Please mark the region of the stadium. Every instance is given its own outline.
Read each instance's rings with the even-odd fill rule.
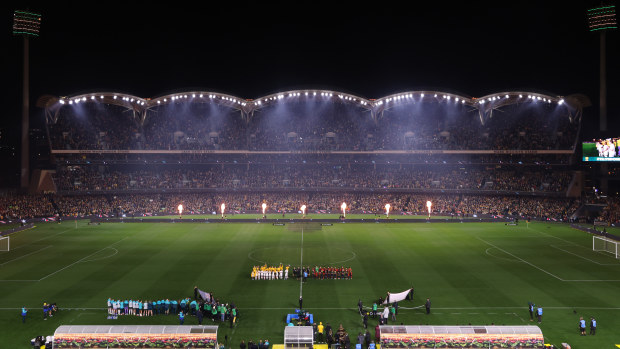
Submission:
[[[618,324],[614,297],[618,290],[617,201],[591,195],[577,158],[582,115],[591,102],[583,95],[558,96],[526,91],[503,92],[477,97],[438,91],[411,91],[374,99],[329,90],[294,90],[251,99],[204,91],[190,91],[149,98],[107,92],[41,97],[36,104],[44,111],[49,152],[54,168],[35,170],[29,194],[2,196],[3,231],[0,278],[3,296],[3,327],[15,335],[5,340],[17,348],[32,337],[53,347],[229,347],[245,340],[250,348],[278,347],[296,348],[367,345],[394,347],[508,347],[537,348],[569,342],[575,347],[606,347],[614,343],[613,330],[602,331],[586,342],[574,331],[577,317],[595,318],[611,330]],[[23,306],[27,308],[29,328],[9,318]],[[528,312],[528,303],[544,309],[544,321]],[[396,308],[394,314],[382,320],[383,309]],[[187,315],[180,324],[176,302]],[[196,300],[200,310],[190,309],[189,301]],[[42,303],[56,305],[42,311]]]
[[[4,116],[0,133],[0,348],[188,348],[229,349],[618,348],[620,208],[620,140],[617,113],[617,24],[614,3],[591,4],[553,3],[350,3],[180,3],[108,2],[92,6],[27,2],[13,13],[13,42],[5,42]]]
[[[51,153],[58,167],[53,171],[41,171],[36,192],[56,192],[49,215],[154,215],[176,213],[178,204],[183,204],[185,212],[207,214],[218,211],[223,202],[232,214],[258,213],[262,202],[268,203],[269,213],[297,212],[303,203],[314,213],[339,213],[342,201],[347,202],[350,213],[381,213],[386,203],[392,204],[392,212],[407,215],[425,213],[427,200],[434,199],[434,212],[451,215],[514,215],[567,221],[577,205],[583,182],[571,169],[571,156],[575,151],[583,107],[590,102],[581,95],[562,97],[523,92],[499,93],[477,98],[432,91],[415,91],[369,100],[352,95],[331,91],[287,91],[251,100],[209,92],[189,92],[148,99],[114,93],[96,93],[66,97],[42,97],[39,102],[45,108]],[[97,198],[97,209],[70,202],[82,199],[84,194]],[[488,200],[490,196],[503,196],[504,206],[473,202]],[[550,202],[554,210],[548,212],[534,205],[541,197]],[[139,200],[143,205],[126,201]]]

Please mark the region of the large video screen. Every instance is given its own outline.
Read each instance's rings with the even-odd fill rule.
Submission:
[[[597,139],[582,142],[582,153],[583,161],[590,161],[594,162],[599,161],[620,162],[620,136],[615,138]]]

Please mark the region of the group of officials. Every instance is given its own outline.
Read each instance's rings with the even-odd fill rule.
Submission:
[[[534,321],[534,315],[537,317],[538,323],[542,323],[543,310],[541,305],[536,306],[533,302],[528,302],[528,309],[530,316],[530,321]],[[586,336],[586,321],[580,316],[579,323],[579,330],[581,336]],[[597,322],[595,318],[591,316],[590,321],[590,335],[596,335]]]
[[[530,321],[534,321],[534,315],[536,315],[538,323],[542,323],[543,309],[541,305],[536,306],[533,302],[528,302],[528,309],[530,316]]]
[[[579,324],[580,335],[582,336],[586,336],[586,321],[582,318],[584,317],[580,317]],[[590,330],[589,334],[591,335],[595,335],[596,333],[597,322],[595,321],[597,320],[592,317],[590,319]]]

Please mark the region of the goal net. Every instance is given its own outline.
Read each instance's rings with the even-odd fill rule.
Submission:
[[[593,251],[600,251],[609,253],[615,256],[615,258],[619,258],[619,247],[620,241],[613,240],[603,237],[597,236],[593,236]]]
[[[10,247],[10,243],[9,236],[4,236],[6,237],[0,237],[0,251],[9,251]]]

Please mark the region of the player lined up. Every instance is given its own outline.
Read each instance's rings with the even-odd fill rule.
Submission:
[[[297,279],[301,278],[305,279],[309,277],[315,279],[352,279],[352,268],[343,266],[339,267],[316,266],[312,268],[308,267],[299,268],[297,267],[293,269],[293,274]]]
[[[108,308],[108,314],[113,315],[125,315],[146,316],[150,316],[162,314],[168,315],[169,313],[175,314],[180,311],[188,312],[191,305],[196,301],[190,301],[189,297],[179,300],[162,299],[157,301],[153,300],[133,300],[129,299],[121,300],[114,300],[109,298],[107,302]]]
[[[187,298],[176,300],[165,299],[154,301],[116,300],[108,298],[108,313],[111,315],[128,315],[143,316],[188,314],[197,317],[199,324],[202,324],[203,317],[209,318],[213,321],[222,321],[231,320],[231,326],[236,321],[237,315],[237,309],[233,303],[229,304],[219,303],[214,297],[209,302],[194,300]]]
[[[251,275],[252,280],[269,280],[288,279],[289,266],[284,267],[282,263],[278,266],[267,266],[266,264],[262,266],[254,266],[252,270]]]

